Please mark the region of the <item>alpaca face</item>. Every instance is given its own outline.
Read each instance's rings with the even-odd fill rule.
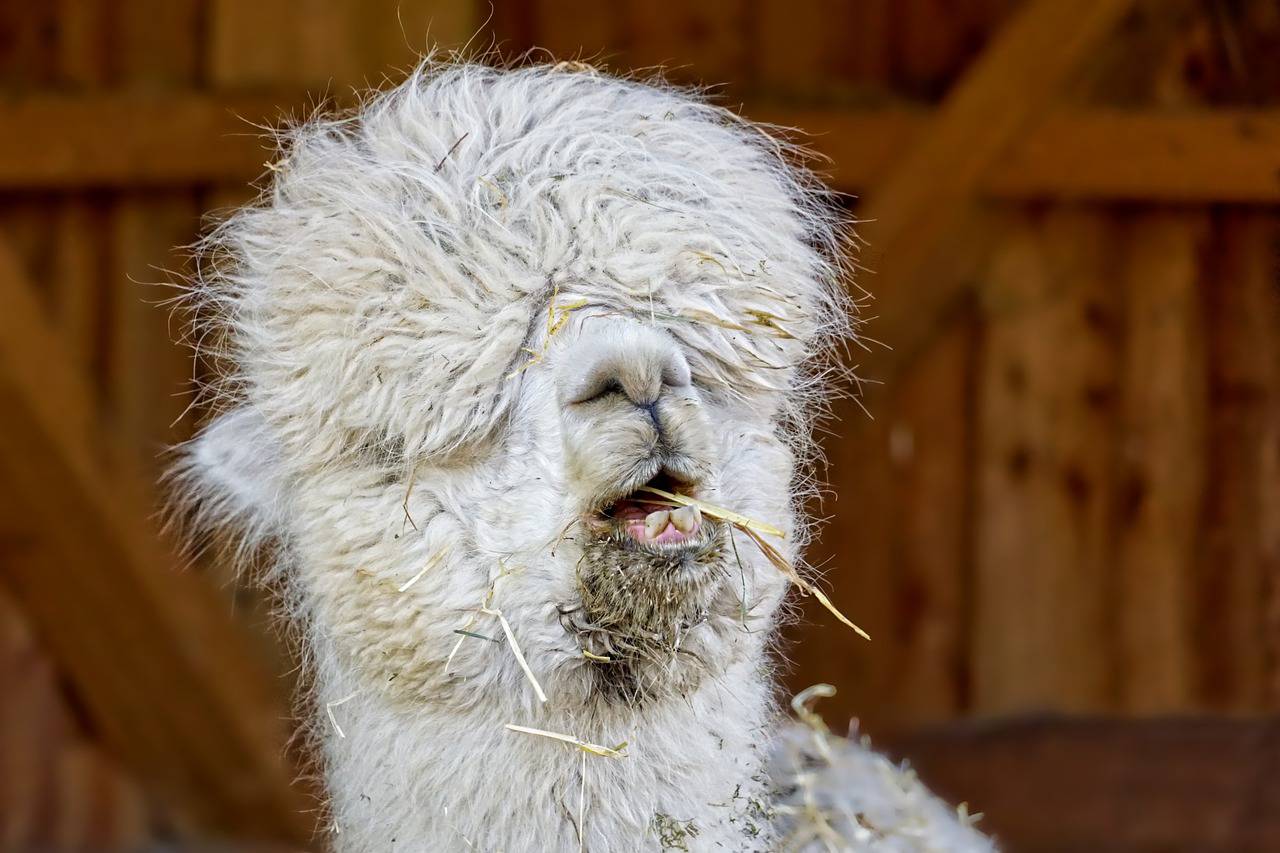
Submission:
[[[692,496],[780,526],[793,535],[782,547],[792,558],[805,530],[796,516],[797,452],[804,453],[816,389],[813,360],[842,327],[832,257],[837,225],[769,138],[732,116],[675,92],[587,73],[540,69],[512,72],[459,66],[416,76],[345,123],[308,125],[295,134],[268,199],[231,220],[211,241],[198,294],[230,368],[217,391],[229,404],[192,447],[188,481],[209,520],[281,542],[281,568],[318,652],[361,683],[407,701],[469,703],[486,694],[531,696],[501,621],[510,627],[531,671],[564,701],[627,701],[683,690],[761,652],[786,583],[744,538],[698,510],[670,505],[649,488]]]
[[[695,681],[706,667],[721,669],[727,660],[712,660],[701,635],[723,631],[731,649],[733,634],[745,628],[748,609],[766,617],[780,591],[776,578],[762,585],[758,566],[751,564],[752,588],[765,599],[748,606],[745,589],[731,589],[731,530],[693,506],[676,507],[649,487],[708,500],[720,500],[720,482],[744,476],[777,506],[786,506],[791,471],[785,454],[736,455],[719,434],[755,435],[766,445],[777,426],[766,417],[721,409],[693,384],[687,360],[673,338],[637,320],[587,318],[581,325],[576,339],[558,352],[555,372],[561,457],[565,461],[565,508],[578,516],[572,530],[576,547],[566,552],[577,584],[574,599],[557,604],[565,628],[580,642],[595,684],[612,695],[632,698]],[[681,658],[681,643],[692,635],[696,639]],[[737,566],[744,585],[749,564]],[[729,628],[737,612],[742,622]],[[726,469],[726,460],[740,460]]]

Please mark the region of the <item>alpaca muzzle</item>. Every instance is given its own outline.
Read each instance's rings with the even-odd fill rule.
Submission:
[[[570,484],[586,513],[606,520],[634,542],[649,545],[676,546],[700,543],[707,526],[696,510],[683,510],[652,494],[641,493],[642,487],[655,485],[686,494],[705,488],[712,471],[712,431],[683,354],[668,334],[633,320],[594,316],[580,322],[574,336],[559,355],[556,374],[562,436]]]

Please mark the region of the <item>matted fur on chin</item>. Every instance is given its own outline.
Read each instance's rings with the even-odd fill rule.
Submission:
[[[669,489],[780,527],[777,548],[797,565],[808,534],[813,419],[823,412],[836,348],[853,325],[839,251],[847,221],[786,142],[735,114],[660,83],[621,79],[576,64],[512,69],[427,61],[404,82],[339,118],[315,118],[286,130],[263,197],[222,223],[203,244],[191,294],[193,339],[218,369],[205,391],[216,413],[180,456],[177,502],[204,528],[238,530],[246,553],[268,543],[314,678],[306,713],[324,768],[334,847],[344,850],[767,850],[795,829],[794,810],[774,798],[795,780],[770,778],[766,762],[780,730],[771,648],[788,581],[732,524],[654,496]],[[893,812],[909,830],[849,849],[924,850],[949,812],[932,800],[921,824],[907,805]],[[853,802],[874,801],[892,781],[871,772]],[[987,845],[968,828],[937,836]]]

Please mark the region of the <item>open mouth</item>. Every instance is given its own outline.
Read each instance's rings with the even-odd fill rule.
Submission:
[[[656,546],[664,550],[704,544],[707,539],[708,522],[696,506],[678,506],[650,489],[696,497],[696,485],[682,480],[665,471],[658,474],[639,488],[617,499],[600,510],[598,514],[601,520],[630,541],[646,546]]]

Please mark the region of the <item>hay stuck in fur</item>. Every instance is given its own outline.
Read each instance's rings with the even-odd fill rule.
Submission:
[[[570,735],[508,723],[504,726],[510,730],[531,735],[535,735],[560,741],[575,746],[584,752],[602,757],[617,758],[622,758],[626,757],[625,749],[628,743],[624,742],[614,747],[607,747],[591,743]]]
[[[548,700],[541,685],[529,665],[516,639],[509,622],[500,610],[485,607],[480,610],[484,614],[494,616],[498,619],[503,631],[520,667],[533,688],[540,702],[545,704]]]
[[[821,590],[801,577],[792,564],[775,547],[762,537],[761,532],[785,539],[785,532],[778,528],[755,520],[743,515],[686,495],[670,492],[651,486],[644,486],[643,490],[657,495],[682,506],[696,506],[706,515],[728,523],[748,536],[775,568],[808,595],[813,595],[819,602],[842,622],[866,640],[871,639],[868,633],[845,616]]]
[[[404,593],[415,584],[431,569],[440,563],[446,554],[446,550],[442,549],[433,555],[416,574],[398,588],[398,592]]]

